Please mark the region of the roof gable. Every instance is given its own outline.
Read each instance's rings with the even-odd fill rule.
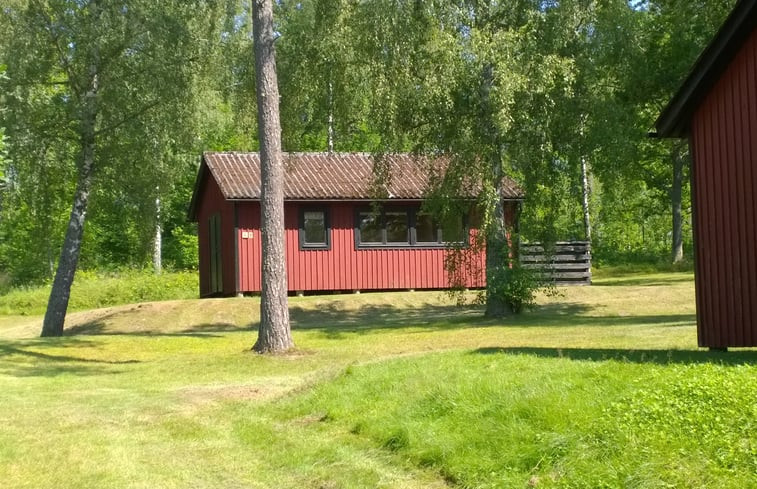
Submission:
[[[688,133],[690,120],[704,98],[725,71],[757,24],[757,0],[740,0],[714,38],[699,57],[685,81],[663,110],[655,123],[658,137],[685,137]]]
[[[421,200],[428,189],[430,177],[436,170],[443,169],[444,163],[441,159],[433,160],[408,154],[395,154],[385,155],[379,160],[373,155],[366,153],[284,153],[283,157],[286,173],[284,185],[284,200],[320,201],[327,200]],[[195,218],[201,189],[207,176],[212,175],[226,200],[259,200],[261,190],[260,153],[216,152],[204,153],[189,213],[191,219]],[[503,197],[507,199],[523,199],[523,191],[511,178],[504,178]],[[377,189],[374,166],[378,160],[387,166],[387,180]],[[471,189],[471,197],[475,196],[477,189]]]

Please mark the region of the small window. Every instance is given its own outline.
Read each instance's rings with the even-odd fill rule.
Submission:
[[[441,241],[445,243],[460,243],[465,241],[467,237],[467,231],[463,216],[459,214],[446,220],[443,224],[441,230]]]
[[[409,235],[408,214],[407,210],[387,210],[385,214],[386,242],[394,244],[410,244]]]
[[[358,225],[361,243],[370,244],[381,244],[383,241],[383,225],[381,221],[381,213],[376,213],[369,211],[365,211],[358,214]]]
[[[326,209],[302,209],[300,213],[300,222],[299,237],[301,249],[328,249],[330,246],[330,230],[328,222],[328,215]]]
[[[438,229],[431,215],[427,213],[418,212],[416,215],[415,228],[416,238],[416,242],[434,244],[439,242]]]

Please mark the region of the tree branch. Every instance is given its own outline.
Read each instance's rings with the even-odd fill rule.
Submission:
[[[53,19],[46,10],[43,4],[38,0],[32,0],[33,4],[35,5],[46,22],[46,29],[55,48],[58,53],[60,65],[68,78],[67,82],[61,82],[61,84],[67,84],[72,87],[74,96],[78,97],[81,91],[81,88],[78,83],[74,72],[63,49],[60,45],[60,37],[56,35],[53,27],[54,23]]]

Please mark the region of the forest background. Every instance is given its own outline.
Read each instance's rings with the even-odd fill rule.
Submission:
[[[734,0],[654,1],[596,0],[521,0],[512,2],[389,0],[283,0],[276,2],[277,53],[284,151],[445,152],[444,141],[455,140],[455,118],[475,117],[480,80],[466,78],[484,57],[496,70],[497,121],[506,146],[505,171],[523,184],[528,196],[520,219],[523,239],[584,240],[590,232],[595,265],[688,263],[691,256],[691,205],[688,181],[688,148],[684,142],[649,139],[656,117],[733,6]],[[43,1],[10,0],[0,16],[0,290],[52,281],[77,185],[80,133],[74,62],[82,46],[97,41],[97,58],[105,61],[96,100],[103,113],[97,124],[97,154],[79,269],[102,271],[124,269],[197,269],[196,225],[187,221],[187,211],[202,150],[258,150],[250,4],[228,0],[183,2]],[[115,16],[95,25],[82,15],[94,2]]]

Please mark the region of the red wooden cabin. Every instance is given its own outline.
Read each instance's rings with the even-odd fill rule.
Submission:
[[[717,348],[757,346],[757,0],[741,0],[714,39],[701,55],[685,82],[660,115],[656,125],[659,137],[689,137],[692,158],[691,182],[692,186],[698,338],[699,346]]]
[[[476,232],[475,217],[460,215],[455,226],[438,227],[430,216],[421,212],[421,206],[433,164],[409,155],[387,155],[381,161],[389,168],[387,181],[379,185],[374,175],[374,157],[368,154],[293,153],[284,155],[286,170],[285,195],[285,230],[288,289],[293,292],[448,288],[451,284],[443,266],[448,242],[471,242]],[[258,153],[204,153],[189,213],[192,220],[198,222],[200,293],[202,297],[259,292],[261,288],[260,189],[260,162]],[[514,224],[523,192],[511,179],[505,179],[503,192],[508,224]],[[470,271],[464,275],[465,286],[473,288],[485,286],[484,252],[470,254]]]

